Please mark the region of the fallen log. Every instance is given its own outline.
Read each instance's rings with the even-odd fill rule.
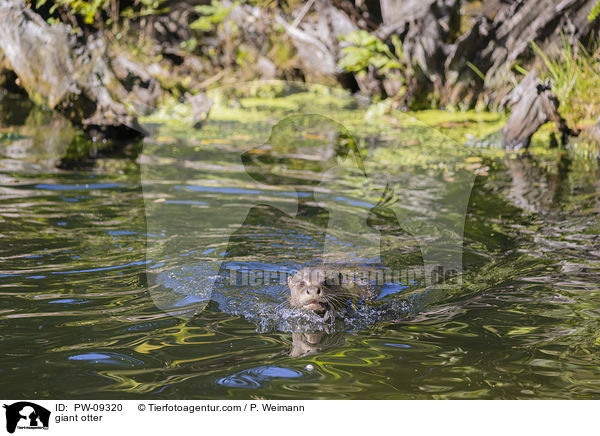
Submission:
[[[588,21],[588,15],[596,0],[566,0],[558,2],[554,0],[520,0],[506,5],[497,14],[494,19],[495,37],[484,51],[489,53],[490,60],[492,64],[486,78],[490,85],[494,86],[494,77],[510,69],[515,61],[521,57],[532,57],[531,42],[535,42],[545,51],[558,49],[562,46],[563,40],[572,47],[576,47],[579,42],[586,43],[594,31],[598,31],[598,23]]]
[[[402,42],[404,57],[411,68],[406,78],[407,90],[404,99],[410,104],[434,97],[443,105],[465,104],[471,107],[480,101],[497,107],[509,91],[514,77],[512,69],[516,63],[527,65],[537,56],[531,46],[534,41],[547,55],[555,55],[565,43],[577,50],[579,42],[586,45],[596,37],[600,30],[600,17],[590,23],[587,17],[596,0],[522,0],[511,2],[496,0],[484,1],[473,16],[471,27],[460,35],[460,7],[466,3],[456,0],[380,0],[382,22],[374,34],[390,46],[390,35],[397,35]],[[374,81],[386,79],[373,74],[369,74]]]
[[[566,0],[558,2],[554,0],[522,0],[511,2],[492,0],[484,8],[488,13],[474,20],[474,28],[470,32],[472,37],[469,41],[468,36],[459,38],[446,63],[446,76],[449,80],[446,89],[452,90],[452,86],[458,77],[464,77],[472,73],[471,66],[475,66],[485,77],[485,89],[477,84],[479,92],[485,91],[490,100],[497,104],[505,98],[514,75],[511,70],[515,63],[527,64],[536,57],[532,45],[533,41],[548,55],[556,54],[564,44],[577,49],[579,43],[586,45],[596,37],[600,28],[600,20],[588,21],[588,15],[597,0]],[[447,96],[450,101],[462,96],[458,94]],[[467,59],[470,65],[460,59]]]
[[[213,100],[207,96],[204,92],[202,92],[195,95],[186,94],[186,100],[191,104],[192,110],[192,125],[197,129],[201,128],[204,123],[207,119],[209,115],[211,109],[213,105]]]
[[[551,89],[551,85],[549,79],[542,83],[534,70],[528,73],[525,77],[506,98],[505,105],[511,107],[511,114],[502,130],[505,148],[516,149],[527,148],[534,133],[544,124],[551,121],[556,123],[557,127],[561,134],[561,141],[563,145],[569,136],[576,136],[578,133],[568,127],[565,121],[558,111],[559,104],[558,99]]]

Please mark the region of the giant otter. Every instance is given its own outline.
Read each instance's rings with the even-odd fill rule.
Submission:
[[[357,299],[368,300],[374,298],[374,292],[368,282],[358,279],[352,270],[317,268],[304,268],[288,278],[288,286],[290,290],[290,303],[292,307],[311,310],[320,315],[327,321],[332,318],[343,309],[348,301]]]
[[[292,334],[292,344],[290,354],[293,357],[307,356],[321,353],[329,349],[344,345],[346,333],[304,332],[296,332]]]

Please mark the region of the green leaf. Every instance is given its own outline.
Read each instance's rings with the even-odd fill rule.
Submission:
[[[384,67],[390,60],[389,58],[383,55],[375,55],[371,57],[370,62],[373,66],[379,69]]]
[[[398,36],[394,34],[391,37],[391,42],[394,48],[395,53],[398,58],[403,61],[406,61],[404,54],[404,52],[402,42]]]
[[[473,64],[471,62],[467,61],[466,63],[469,68],[475,72],[475,73],[481,80],[485,82],[485,76],[478,67],[477,67]]]
[[[357,47],[345,47],[343,50],[344,55],[339,62],[339,66],[347,71],[359,71],[366,68],[368,65],[370,56],[370,52],[368,49]]]
[[[213,24],[209,18],[205,17],[201,17],[191,23],[189,27],[194,30],[206,31],[210,31],[212,28]]]

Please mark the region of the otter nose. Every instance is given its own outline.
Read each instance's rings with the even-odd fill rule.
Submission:
[[[309,295],[317,296],[321,294],[321,289],[318,287],[308,287],[306,290],[306,294]]]

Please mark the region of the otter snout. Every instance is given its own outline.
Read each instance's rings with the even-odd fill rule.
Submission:
[[[309,286],[305,291],[307,295],[312,297],[316,297],[321,295],[321,288],[317,286]]]

